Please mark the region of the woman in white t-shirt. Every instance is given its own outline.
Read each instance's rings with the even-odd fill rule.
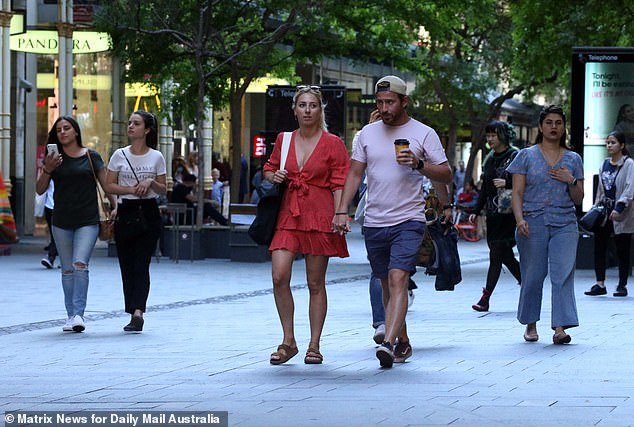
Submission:
[[[152,114],[139,109],[131,115],[128,122],[128,137],[131,144],[115,151],[109,161],[106,192],[118,195],[115,228],[115,239],[122,278],[125,306],[125,311],[131,315],[131,320],[123,329],[128,332],[142,332],[144,321],[143,315],[145,311],[150,285],[149,266],[161,231],[161,219],[157,201],[159,196],[166,194],[166,166],[164,157],[156,148],[158,144],[157,118]]]

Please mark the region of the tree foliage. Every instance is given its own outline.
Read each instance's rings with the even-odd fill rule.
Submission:
[[[408,0],[377,1],[325,0],[321,1],[305,0],[290,2],[278,0],[185,0],[177,2],[170,0],[115,0],[104,3],[96,25],[112,35],[115,53],[126,65],[126,79],[139,80],[148,74],[152,74],[152,81],[158,84],[173,80],[171,93],[163,93],[163,97],[200,127],[205,107],[209,102],[215,105],[230,104],[231,118],[233,182],[239,182],[241,140],[241,100],[252,79],[268,74],[292,78],[294,66],[299,62],[309,60],[317,61],[326,56],[347,56],[354,60],[390,62],[405,69],[411,65],[409,47],[416,30],[410,15],[412,8]],[[232,202],[237,200],[237,185],[232,185]],[[199,156],[202,171],[203,156]]]
[[[416,112],[428,122],[434,124],[438,131],[446,136],[448,154],[453,164],[453,150],[461,129],[471,129],[472,136],[477,134],[489,117],[496,115],[504,99],[512,96],[516,82],[511,79],[509,68],[513,55],[511,44],[511,20],[508,9],[503,2],[495,0],[479,0],[461,1],[451,0],[428,5],[428,12],[434,19],[427,25],[419,43],[418,57],[422,65],[422,72],[413,97],[417,106]],[[473,162],[468,162],[469,170]]]
[[[542,94],[563,103],[568,101],[572,47],[577,46],[631,46],[634,35],[633,6],[616,0],[579,2],[567,0],[554,3],[541,0],[471,0],[465,1],[450,0],[427,4],[428,13],[434,18],[431,23],[424,23],[427,35],[421,39],[421,47],[418,53],[422,66],[422,73],[414,97],[417,106],[416,113],[447,136],[448,152],[451,156],[460,129],[470,129],[468,137],[473,143],[466,171],[471,174],[475,153],[484,148],[483,125],[488,121],[498,117],[504,101],[518,95],[529,102],[534,94]]]
[[[246,1],[216,0],[184,0],[177,2],[169,0],[115,0],[105,3],[98,15],[97,26],[111,33],[115,52],[127,65],[125,77],[133,79],[149,73],[158,85],[171,80],[171,93],[163,93],[164,97],[172,101],[172,106],[180,104],[181,113],[188,114],[195,121],[198,135],[202,135],[202,124],[207,105],[211,103],[219,104],[230,100],[233,117],[232,132],[234,155],[233,182],[239,182],[240,143],[236,125],[240,123],[240,109],[234,99],[241,98],[251,80],[274,68],[279,55],[276,46],[293,25],[300,8],[310,7],[309,2],[297,2],[289,8],[284,2],[277,0]],[[205,155],[199,152],[199,171],[204,169]],[[199,203],[202,207],[202,178],[199,184]],[[197,225],[202,225],[202,209],[198,209]],[[237,195],[236,184],[231,191]]]
[[[530,88],[530,95],[537,91],[562,94],[562,101],[567,101],[567,95],[570,84],[570,68],[572,48],[576,46],[631,46],[634,41],[634,3],[615,0],[589,0],[582,3],[568,0],[558,2],[556,6],[543,0],[520,0],[512,3],[513,39],[512,43],[516,54],[511,65],[512,77],[522,81],[534,81],[538,83]],[[549,84],[538,84],[547,80]]]
[[[294,80],[295,65],[302,62],[318,62],[325,57],[346,57],[353,61],[389,64],[402,71],[413,71],[419,74],[417,90],[412,95],[415,107],[411,113],[447,135],[449,155],[462,129],[470,129],[469,139],[474,142],[468,165],[470,173],[474,155],[483,147],[482,131],[484,123],[498,116],[504,101],[517,95],[527,98],[540,92],[566,101],[572,47],[582,45],[624,46],[632,43],[634,30],[632,5],[614,0],[589,0],[583,3],[563,0],[555,4],[541,0],[433,0],[424,2],[409,0],[300,0],[292,2],[277,0],[113,0],[103,3],[98,26],[112,34],[115,54],[126,64],[126,79],[140,81],[150,73],[154,83],[174,82],[169,93],[161,94],[171,107],[200,126],[206,105],[230,104],[232,122],[233,182],[238,180],[241,145],[241,100],[251,80],[269,74]],[[232,185],[232,200],[236,201],[238,185]]]

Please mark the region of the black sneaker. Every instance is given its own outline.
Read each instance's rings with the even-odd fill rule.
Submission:
[[[392,349],[392,345],[388,342],[384,342],[376,349],[376,356],[380,362],[380,366],[384,368],[392,368],[394,361],[394,355]]]
[[[54,265],[54,259],[51,259],[46,257],[41,260],[41,264],[48,269],[52,269]]]
[[[605,287],[601,287],[600,285],[596,284],[594,285],[593,285],[589,291],[585,291],[584,294],[589,296],[593,296],[606,295],[607,291]]]
[[[617,286],[616,290],[613,294],[613,296],[618,297],[624,297],[628,295],[628,292],[626,287],[624,286]]]

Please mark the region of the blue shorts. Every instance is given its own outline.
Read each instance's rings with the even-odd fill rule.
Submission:
[[[363,227],[368,258],[374,275],[382,279],[387,279],[389,269],[398,269],[410,272],[415,270],[418,255],[423,239],[425,228],[425,223],[413,220],[392,226],[384,227]]]

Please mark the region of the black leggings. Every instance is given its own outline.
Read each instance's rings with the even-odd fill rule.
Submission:
[[[501,273],[502,265],[505,265],[518,282],[521,283],[521,276],[519,263],[515,257],[512,246],[508,245],[495,245],[490,247],[490,262],[486,282],[486,290],[492,293],[496,286]]]
[[[608,220],[605,226],[598,229],[594,234],[594,255],[595,275],[597,281],[605,281],[607,250],[608,243],[610,238],[613,233],[613,225],[612,221]],[[626,286],[630,270],[630,261],[631,233],[614,234],[619,271],[619,278],[618,287]]]

